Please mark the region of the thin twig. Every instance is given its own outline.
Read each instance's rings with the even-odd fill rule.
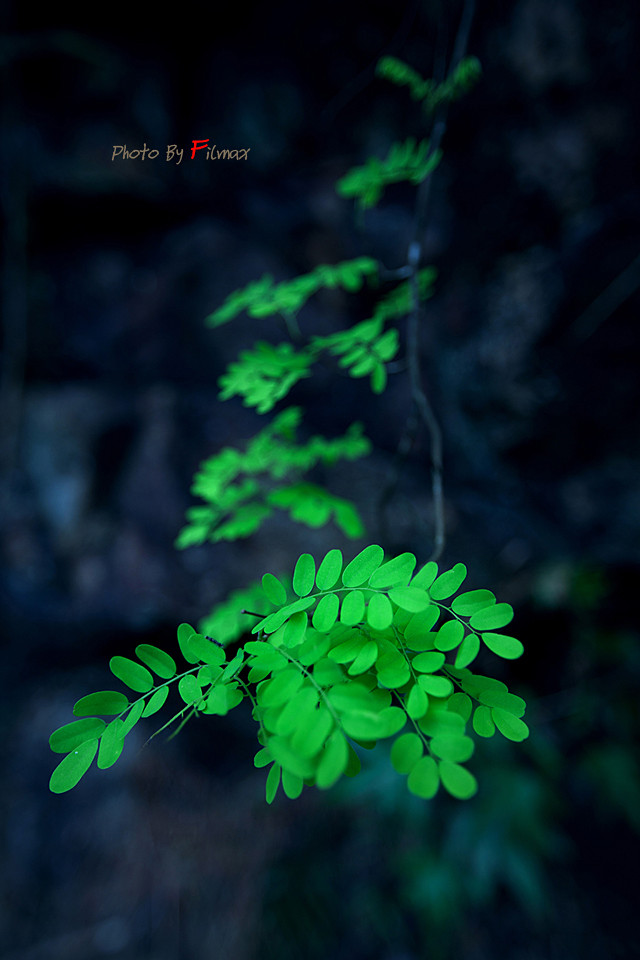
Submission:
[[[442,433],[437,419],[423,387],[421,374],[419,333],[420,321],[420,304],[418,274],[423,252],[423,243],[432,179],[431,173],[422,182],[418,191],[414,235],[408,251],[408,262],[411,273],[410,280],[411,304],[408,325],[407,350],[412,401],[429,433],[433,506],[434,512],[434,546],[430,559],[437,560],[443,552],[445,544],[445,519],[443,493],[443,480]],[[465,0],[464,6],[448,73],[448,79],[452,76],[465,54],[475,6],[475,0]],[[438,151],[446,130],[447,116],[446,104],[437,110],[430,141],[430,153]]]

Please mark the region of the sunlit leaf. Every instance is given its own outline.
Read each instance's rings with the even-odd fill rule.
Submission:
[[[315,574],[316,570],[314,557],[307,553],[303,553],[299,558],[294,569],[293,578],[293,588],[295,593],[300,597],[305,597],[312,591],[315,581]]]
[[[444,760],[439,763],[439,775],[446,790],[453,796],[459,799],[469,799],[477,792],[478,786],[476,779],[469,771],[456,763]]]
[[[115,656],[110,659],[109,665],[112,673],[130,688],[137,692],[144,693],[153,688],[154,684],[152,675],[145,667],[127,658],[120,656]]]
[[[471,617],[470,621],[470,625],[473,629],[490,631],[504,627],[513,619],[513,609],[509,603],[498,603],[480,610]]]
[[[286,589],[277,577],[270,573],[265,573],[262,579],[262,587],[267,598],[270,602],[279,607],[285,604],[287,599]]]
[[[515,659],[521,656],[524,652],[524,648],[521,642],[517,639],[513,637],[485,631],[482,635],[482,640],[491,651],[495,654],[506,659]]]
[[[407,786],[410,792],[415,795],[424,799],[431,799],[437,792],[439,785],[439,773],[437,763],[430,757],[422,757],[413,767],[410,772],[408,777]]]
[[[370,576],[379,568],[383,561],[384,557],[384,550],[379,546],[374,544],[368,546],[355,557],[347,566],[344,570],[342,576],[342,582],[345,587],[350,588],[359,586],[367,582]]]
[[[391,761],[394,768],[400,774],[409,774],[413,768],[423,756],[423,743],[419,736],[415,733],[406,733],[398,737],[393,743],[391,750]]]
[[[127,698],[123,693],[116,691],[100,691],[86,696],[77,701],[73,709],[73,715],[77,717],[85,717],[97,715],[113,715],[121,713],[128,707],[129,703]]]
[[[337,583],[342,571],[343,561],[342,554],[339,549],[332,549],[326,555],[319,566],[316,578],[316,583],[318,590],[324,591],[329,589]]]
[[[124,724],[121,719],[117,718],[107,726],[100,739],[100,742],[97,763],[98,768],[102,769],[106,769],[110,767],[116,762],[123,750],[125,735],[123,731]]]
[[[429,592],[432,599],[438,601],[445,599],[451,596],[458,590],[465,578],[467,571],[465,565],[461,563],[457,563],[454,567],[438,576],[430,588]]]
[[[162,679],[170,679],[177,673],[177,667],[175,662],[171,656],[157,647],[149,644],[141,644],[135,647],[136,654],[141,661]]]
[[[98,749],[98,739],[94,738],[78,744],[57,766],[52,773],[49,783],[49,789],[54,793],[62,793],[74,788],[90,767]]]
[[[71,722],[55,730],[49,737],[49,746],[52,751],[58,753],[68,753],[86,741],[100,736],[106,728],[105,721],[96,717],[92,717]]]

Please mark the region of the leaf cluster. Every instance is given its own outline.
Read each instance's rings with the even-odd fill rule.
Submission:
[[[482,71],[480,63],[474,56],[463,58],[449,77],[441,83],[425,79],[406,63],[392,56],[385,56],[379,60],[376,69],[377,75],[386,79],[398,86],[408,86],[412,99],[420,101],[426,113],[430,114],[443,104],[453,102],[468,92],[479,81]]]
[[[289,407],[276,416],[269,425],[252,438],[244,451],[229,447],[203,462],[195,475],[191,493],[205,501],[205,505],[188,508],[187,523],[176,540],[176,547],[181,548],[209,541],[231,540],[250,536],[277,508],[286,511],[296,520],[315,528],[332,519],[348,537],[362,536],[363,526],[358,512],[351,502],[313,484],[300,482],[300,477],[318,464],[331,465],[341,459],[353,460],[370,453],[370,442],[364,435],[360,424],[352,424],[344,435],[330,440],[320,436],[313,436],[305,443],[297,443],[295,437],[303,415],[300,407]]]
[[[409,552],[385,561],[383,549],[374,543],[345,565],[340,549],[331,549],[317,566],[312,554],[302,553],[294,566],[290,587],[270,572],[262,577],[262,614],[252,630],[255,639],[247,640],[228,663],[225,650],[187,624],[178,627],[178,644],[190,668],[178,675],[174,658],[147,643],[135,647],[139,662],[123,657],[112,657],[110,671],[140,697],[131,702],[124,694],[106,690],[83,698],[73,708],[77,719],[51,734],[50,749],[67,754],[54,771],[50,785],[53,792],[69,791],[89,768],[97,753],[99,769],[110,767],[120,755],[126,735],[140,719],[161,709],[173,682],[184,705],[161,729],[198,713],[223,715],[248,698],[258,727],[257,767],[268,767],[266,797],[272,803],[280,784],[288,798],[298,797],[306,784],[328,789],[344,775],[353,776],[361,769],[358,747],[370,749],[392,737],[391,762],[398,773],[407,776],[408,791],[426,799],[434,796],[440,786],[462,800],[475,794],[478,782],[464,765],[474,753],[474,735],[488,738],[497,731],[516,742],[528,737],[523,700],[509,692],[504,683],[469,670],[482,646],[509,660],[522,655],[522,643],[500,631],[512,621],[513,610],[487,590],[460,591],[467,572],[462,563],[440,573],[434,561],[415,572],[417,558]],[[107,724],[101,717],[117,715]]]

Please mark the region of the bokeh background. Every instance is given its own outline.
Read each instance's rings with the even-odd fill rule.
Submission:
[[[484,65],[482,82],[450,111],[442,164],[434,176],[425,247],[440,276],[421,329],[423,376],[445,436],[446,564],[467,563],[470,587],[489,587],[517,609],[512,631],[526,644],[521,662],[487,665],[527,698],[530,741],[480,743],[472,764],[482,789],[472,802],[412,798],[384,755],[369,755],[362,774],[325,794],[307,789],[299,800],[264,804],[264,772],[252,768],[256,729],[247,713],[191,722],[176,739],[143,745],[155,725],[129,737],[123,758],[108,772],[90,771],[74,792],[53,797],[46,786],[57,758],[48,750],[48,733],[70,719],[73,701],[110,685],[107,659],[144,641],[175,650],[175,625],[199,620],[232,591],[270,571],[287,571],[305,548],[319,557],[336,544],[351,556],[368,541],[427,560],[433,546],[427,435],[418,436],[383,516],[378,508],[411,400],[400,368],[383,396],[373,398],[366,383],[315,377],[298,385],[291,398],[306,408],[305,431],[335,436],[359,418],[377,447],[371,458],[323,477],[334,492],[356,498],[368,523],[368,540],[351,544],[338,533],[271,521],[251,540],[176,551],[173,544],[190,504],[190,478],[203,458],[253,435],[265,421],[236,401],[218,402],[216,380],[242,347],[283,338],[276,323],[243,319],[213,331],[202,321],[231,291],[270,271],[279,281],[352,256],[375,255],[390,269],[405,263],[416,194],[399,185],[360,224],[333,186],[346,170],[408,135],[421,136],[420,113],[402,91],[374,77],[377,57],[393,53],[429,77],[451,51],[462,9],[458,2],[203,5],[186,0],[166,13],[117,3],[65,18],[64,10],[5,3],[1,17],[2,292],[0,590],[2,610],[0,954],[4,960],[259,960],[332,957],[336,960],[565,960],[636,957],[640,812],[637,596],[640,553],[639,310],[640,145],[637,5],[626,0],[477,2],[468,48]],[[303,320],[307,332],[330,331],[368,316],[372,300],[336,293],[312,301]],[[208,138],[219,147],[251,149],[246,162],[187,161],[192,139]],[[112,160],[113,145],[146,145],[162,153],[157,161]],[[180,166],[162,158],[169,143],[186,149]]]

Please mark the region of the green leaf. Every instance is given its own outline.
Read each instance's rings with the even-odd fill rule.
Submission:
[[[410,718],[414,719],[418,719],[426,714],[429,704],[428,696],[420,685],[414,685],[410,691],[406,701],[406,711]]]
[[[312,618],[312,622],[314,629],[325,634],[330,631],[334,625],[337,619],[339,610],[339,601],[335,592],[321,597],[315,610]]]
[[[496,600],[495,596],[491,591],[480,589],[463,593],[456,597],[451,604],[451,608],[453,612],[461,616],[470,617],[477,612],[495,604]]]
[[[262,587],[267,598],[270,602],[279,607],[286,604],[287,596],[286,589],[277,577],[270,573],[265,573],[262,578]]]
[[[430,757],[422,757],[415,765],[410,772],[408,777],[407,786],[410,792],[415,795],[424,799],[430,799],[436,794],[439,784],[439,773],[437,763]]]
[[[304,784],[303,780],[286,769],[283,769],[282,774],[282,784],[285,795],[290,799],[297,799],[302,792]]]
[[[465,565],[461,563],[457,563],[454,567],[438,576],[430,588],[430,595],[433,600],[440,601],[453,595],[459,588],[465,579],[467,571]]]
[[[313,721],[318,711],[317,707],[319,698],[319,691],[305,680],[302,686],[285,704],[276,724],[276,734],[283,736],[288,736],[292,734],[301,726],[306,724],[309,720]]]
[[[389,600],[385,594],[372,594],[367,607],[367,621],[372,628],[378,630],[384,630],[390,626],[393,620],[393,609]]]
[[[273,758],[268,748],[262,748],[255,754],[254,759],[254,766],[257,768],[262,768],[273,762]]]
[[[127,698],[123,693],[116,691],[101,691],[86,696],[77,701],[73,709],[73,715],[77,717],[86,717],[96,715],[112,715],[119,714],[128,708],[129,702]]]
[[[447,652],[458,646],[461,642],[464,636],[464,628],[461,622],[457,620],[451,620],[444,623],[437,632],[434,638],[434,645],[438,650]]]
[[[148,644],[141,644],[135,647],[136,656],[158,676],[165,680],[170,679],[176,674],[177,670],[176,663],[170,655],[155,646]]]
[[[196,678],[193,674],[187,674],[178,680],[178,691],[185,704],[192,705],[201,700],[203,695],[201,687]]]
[[[153,688],[154,684],[152,675],[146,668],[128,658],[120,656],[115,656],[110,659],[109,665],[113,674],[130,688],[137,692],[144,693]]]
[[[143,698],[133,703],[124,721],[123,731],[124,735],[128,734],[133,728],[142,716],[145,706],[145,702]]]
[[[303,758],[310,758],[316,755],[323,746],[334,727],[334,720],[328,709],[321,703],[318,707],[300,719],[291,739],[292,746]]]
[[[369,578],[369,585],[373,588],[377,589],[382,588],[386,589],[394,587],[406,587],[410,579],[417,562],[415,557],[412,553],[406,552],[382,564]]]
[[[341,717],[341,721],[343,728],[347,735],[358,741],[376,741],[380,738],[386,736],[386,725],[378,712],[364,711],[347,712]]]
[[[473,717],[473,728],[477,735],[487,738],[492,737],[495,732],[495,725],[491,715],[491,711],[489,707],[480,705],[476,708]]]
[[[478,788],[477,782],[474,776],[467,770],[456,763],[445,760],[442,760],[439,765],[439,775],[446,790],[453,796],[459,799],[468,799],[476,793]]]
[[[517,639],[513,637],[489,632],[482,633],[482,640],[491,651],[495,654],[506,659],[515,659],[521,656],[524,652],[524,648],[521,642]]]
[[[445,656],[443,652],[436,651],[420,653],[412,659],[412,665],[415,670],[424,673],[433,673],[442,668],[445,661]]]
[[[347,639],[333,647],[328,653],[328,657],[337,663],[347,663],[353,661],[367,642],[368,638],[362,632],[351,631]]]
[[[268,772],[266,783],[266,802],[271,805],[276,795],[278,787],[280,783],[281,772],[281,768],[278,763],[274,763]]]
[[[446,677],[440,676],[436,676],[429,674],[421,674],[418,680],[420,687],[427,693],[432,696],[441,697],[449,696],[453,690],[453,686],[450,680]]]
[[[339,549],[333,549],[328,551],[321,563],[316,576],[316,584],[318,589],[322,591],[330,589],[337,583],[342,571],[343,561],[342,554]]]
[[[196,634],[196,630],[188,623],[181,623],[177,629],[177,636],[179,647],[184,658],[187,662],[192,664],[198,662],[199,657],[192,652],[189,643],[192,636]]]
[[[315,561],[312,555],[304,552],[299,558],[294,569],[293,578],[293,588],[295,593],[300,597],[305,597],[310,593],[314,586],[316,569],[315,565]]]
[[[486,689],[479,692],[478,697],[479,701],[488,706],[498,708],[516,716],[520,717],[524,714],[526,707],[525,701],[521,698],[511,693],[499,690]]]
[[[315,597],[304,597],[274,612],[256,624],[252,629],[252,633],[256,633],[262,631],[271,634],[275,633],[286,621],[291,616],[295,613],[308,609],[315,604]]]
[[[472,755],[474,751],[474,743],[472,739],[466,736],[459,736],[448,734],[441,734],[432,738],[430,745],[432,752],[442,759],[454,762],[463,762],[469,759]]]
[[[401,586],[390,589],[389,596],[393,602],[402,609],[411,613],[417,613],[426,610],[430,603],[429,595],[426,591],[413,586]]]
[[[81,743],[60,762],[54,770],[50,778],[49,787],[52,793],[63,793],[73,788],[87,771],[91,765],[98,749],[98,739],[92,738]]]
[[[299,611],[291,616],[284,628],[283,645],[289,648],[295,647],[303,641],[308,624],[308,618],[307,613],[303,611]]]
[[[378,646],[375,640],[368,640],[364,645],[357,655],[348,670],[348,674],[351,676],[359,675],[367,671],[376,662],[378,655]]]
[[[470,620],[470,625],[473,629],[480,630],[492,630],[499,629],[507,625],[513,618],[513,609],[509,603],[498,603],[479,611],[472,616]]]
[[[464,692],[457,692],[450,697],[447,705],[447,709],[460,715],[466,723],[469,719],[473,709],[473,705],[471,699]]]
[[[97,762],[98,769],[106,769],[110,767],[117,761],[123,750],[125,735],[123,731],[124,725],[122,719],[116,718],[106,728],[101,736]]]
[[[494,707],[491,711],[492,718],[499,731],[508,739],[517,742],[524,740],[529,736],[529,730],[525,722],[506,710]]]
[[[322,658],[314,664],[313,671],[313,677],[318,684],[323,687],[330,687],[341,682],[345,677],[339,665],[328,658]]]
[[[149,699],[144,707],[142,714],[143,717],[148,717],[154,714],[160,710],[166,701],[169,691],[168,686],[162,686],[155,691]]]
[[[428,590],[434,582],[438,572],[438,564],[434,561],[428,561],[413,578],[411,582],[411,586],[424,590]]]
[[[456,655],[455,664],[456,668],[463,668],[468,666],[476,657],[480,648],[480,642],[477,634],[468,634],[461,644]]]
[[[221,666],[226,660],[226,655],[224,650],[200,633],[194,633],[188,639],[187,644],[191,657],[196,659],[189,662],[201,662],[217,667]]]
[[[402,686],[410,679],[411,675],[409,667],[403,656],[397,651],[386,652],[378,658],[376,666],[379,683],[384,687],[393,688],[398,688]]]
[[[298,690],[302,684],[304,677],[300,670],[292,666],[279,673],[272,679],[266,682],[258,688],[258,701],[262,706],[269,707],[278,706],[286,703]]]
[[[100,737],[106,727],[106,723],[101,719],[93,717],[71,722],[55,730],[49,737],[49,746],[52,751],[58,753],[69,753],[85,741]]]
[[[358,590],[353,590],[346,594],[343,600],[340,615],[341,622],[349,626],[355,626],[364,620],[365,612],[365,601],[364,594]]]
[[[398,737],[393,743],[391,750],[391,761],[394,768],[399,774],[409,774],[418,762],[423,757],[423,743],[419,736],[415,733],[407,733]]]
[[[286,738],[276,735],[269,738],[268,745],[271,752],[275,759],[283,769],[288,771],[298,777],[305,778],[310,776],[313,772],[313,767],[309,759],[300,755],[292,746],[290,741]]]
[[[333,785],[346,770],[349,757],[348,745],[340,730],[335,730],[328,739],[318,764],[316,772],[316,784],[321,789],[327,789]]]
[[[374,544],[365,548],[349,563],[343,572],[342,577],[342,582],[345,587],[350,588],[359,586],[367,582],[371,576],[380,566],[384,558],[384,550],[379,546]]]

